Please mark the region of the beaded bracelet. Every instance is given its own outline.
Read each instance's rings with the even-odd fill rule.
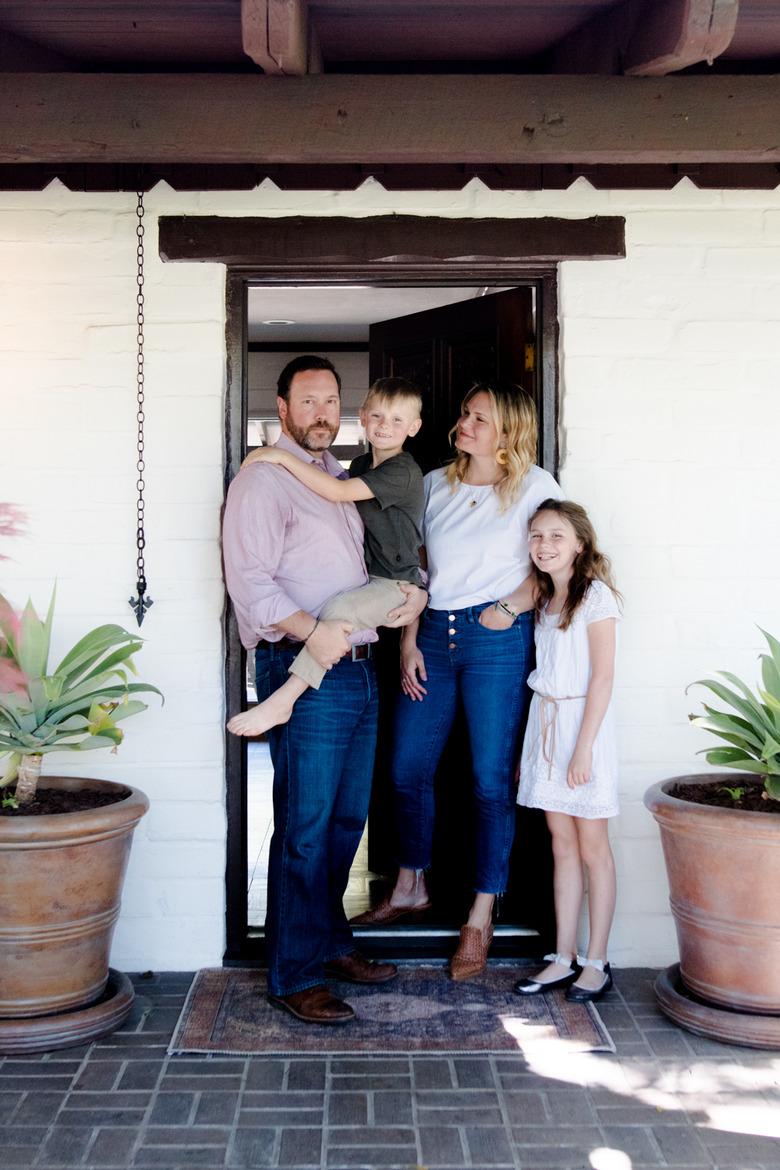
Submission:
[[[514,620],[519,616],[518,612],[513,610],[504,602],[498,599],[495,603],[495,608],[500,609]]]

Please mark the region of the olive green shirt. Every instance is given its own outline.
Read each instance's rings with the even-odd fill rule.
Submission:
[[[350,478],[360,478],[373,492],[374,498],[356,502],[364,526],[364,550],[367,569],[370,575],[422,585],[419,564],[419,549],[422,543],[422,519],[424,504],[423,480],[421,470],[410,454],[404,451],[373,468],[371,452],[357,457],[350,466]]]

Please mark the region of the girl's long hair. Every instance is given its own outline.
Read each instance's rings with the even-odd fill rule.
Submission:
[[[573,501],[550,498],[541,503],[529,521],[529,534],[535,518],[542,512],[553,512],[564,517],[572,526],[582,549],[576,556],[566,598],[561,612],[558,629],[564,630],[569,627],[577,608],[582,602],[592,581],[599,580],[606,584],[618,600],[622,601],[621,595],[615,587],[610,559],[598,549],[595,530],[584,508]],[[554,594],[554,586],[551,576],[539,570],[532,560],[532,573],[535,579],[535,613],[537,620]]]
[[[461,413],[477,394],[486,393],[490,401],[490,413],[499,438],[499,449],[505,461],[498,461],[504,474],[494,486],[500,501],[500,510],[505,511],[516,499],[525,476],[536,458],[538,429],[536,410],[531,395],[521,387],[512,385],[492,385],[477,383],[468,391],[461,405]],[[470,459],[467,453],[456,451],[454,460],[446,466],[446,476],[453,490],[458,483],[464,482]],[[457,429],[455,425],[449,432],[449,441],[453,443]]]

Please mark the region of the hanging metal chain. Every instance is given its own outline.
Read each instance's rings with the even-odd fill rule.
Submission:
[[[144,433],[145,415],[144,328],[144,194],[141,189],[137,193],[137,205],[136,209],[137,265],[136,321],[137,325],[137,368],[136,372],[137,394],[137,464],[137,514],[136,521],[137,573],[137,596],[129,598],[129,603],[135,614],[139,628],[142,623],[146,612],[154,602],[146,596],[147,584],[145,574],[145,496],[145,438]]]

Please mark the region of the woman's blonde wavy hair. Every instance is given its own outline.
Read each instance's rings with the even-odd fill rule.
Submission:
[[[503,458],[495,460],[503,470],[503,475],[494,486],[500,501],[500,511],[506,510],[517,498],[522,482],[530,467],[535,461],[537,452],[538,428],[536,409],[530,394],[520,386],[477,383],[468,392],[461,403],[461,413],[477,394],[485,392],[490,402],[490,415],[499,436],[497,455],[503,452]],[[453,491],[458,483],[464,482],[470,459],[467,453],[456,451],[455,459],[446,467],[447,478]],[[449,442],[453,445],[457,426],[453,426],[449,433]]]

